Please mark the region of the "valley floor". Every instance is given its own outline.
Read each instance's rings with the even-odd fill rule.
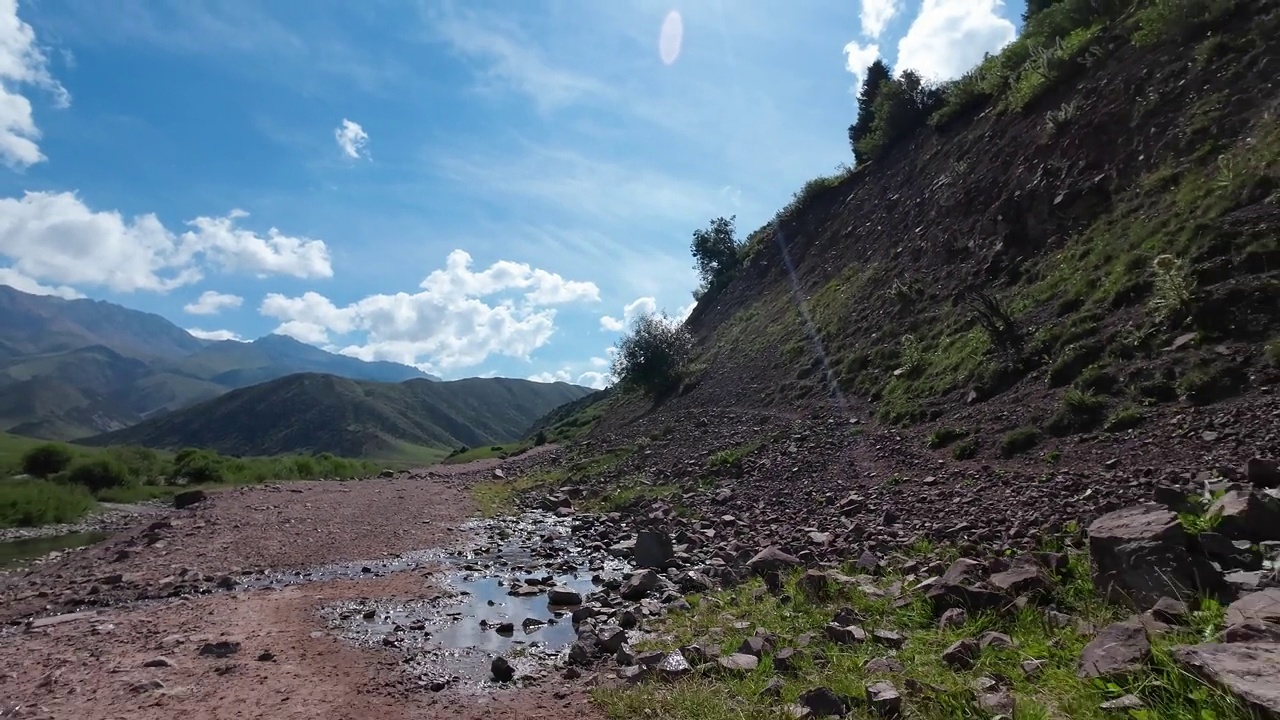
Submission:
[[[475,509],[466,488],[471,481],[492,476],[493,460],[361,481],[297,483],[222,492],[193,508],[141,519],[143,524],[104,542],[22,572],[0,577],[0,620],[11,625],[1,631],[0,716],[30,718],[398,718],[545,717],[583,716],[588,703],[582,693],[552,680],[534,688],[458,698],[452,690],[436,694],[407,683],[395,657],[379,648],[361,648],[325,630],[319,607],[364,598],[424,598],[438,593],[430,564],[391,572],[369,572],[324,581],[231,584],[231,578],[282,577],[280,571],[309,569],[344,562],[371,562],[414,550],[455,545],[463,533],[458,528]]]

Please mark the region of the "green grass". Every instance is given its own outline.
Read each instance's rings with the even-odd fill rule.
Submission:
[[[786,588],[790,603],[766,593],[759,579],[706,597],[690,596],[691,611],[669,615],[656,629],[656,638],[637,645],[638,649],[671,649],[690,644],[717,645],[727,654],[759,627],[776,635],[775,648],[798,647],[797,636],[811,634],[814,642],[800,651],[795,672],[779,673],[772,667],[772,653],[766,653],[756,671],[740,676],[698,673],[673,683],[648,683],[628,688],[597,689],[593,694],[611,719],[646,717],[698,720],[772,720],[781,716],[778,708],[811,688],[823,686],[856,698],[863,698],[865,685],[880,678],[892,681],[904,697],[908,717],[931,718],[985,717],[974,708],[972,685],[979,677],[1007,677],[1017,704],[1016,718],[1067,718],[1093,720],[1118,717],[1098,707],[1101,703],[1130,692],[1145,700],[1148,709],[1129,716],[1135,720],[1242,720],[1250,716],[1237,702],[1177,669],[1168,657],[1171,645],[1207,638],[1222,625],[1222,608],[1206,603],[1189,627],[1155,640],[1150,667],[1132,676],[1106,683],[1078,678],[1078,658],[1089,638],[1073,623],[1061,628],[1048,622],[1041,609],[1033,607],[1003,615],[975,614],[959,628],[939,629],[933,613],[922,598],[896,609],[891,598],[874,599],[856,588],[836,588],[825,598],[809,598],[792,577]],[[1074,556],[1051,599],[1059,610],[1100,626],[1123,617],[1122,611],[1105,605],[1093,594],[1084,557]],[[864,630],[891,629],[907,636],[904,646],[896,650],[871,642],[851,646],[833,644],[824,637],[823,628],[842,607],[855,611]],[[976,637],[990,629],[1008,634],[1015,647],[982,649],[972,670],[954,670],[941,661],[942,652],[956,640]],[[870,659],[892,657],[903,665],[902,673],[869,673],[863,668]],[[1045,661],[1038,675],[1027,677],[1020,664],[1029,659]],[[779,699],[761,695],[767,683],[775,677],[782,680]],[[906,678],[936,687],[936,691],[917,693],[906,690]],[[849,718],[868,720],[875,717],[866,706],[856,706]],[[890,581],[876,581],[882,589]]]
[[[1042,434],[1038,429],[1030,427],[1022,427],[1009,432],[1003,437],[1000,445],[1002,454],[1007,458],[1033,449],[1042,440]]]
[[[606,513],[622,511],[638,501],[671,498],[679,494],[679,487],[672,485],[651,485],[644,477],[631,477],[623,480],[618,484],[606,490],[598,497],[583,503],[583,509],[592,512]]]
[[[496,478],[473,485],[470,490],[472,498],[476,504],[480,515],[487,518],[510,514],[516,511],[519,497],[536,489],[555,487],[566,478],[563,472],[552,472],[536,473],[510,478]]]
[[[1147,416],[1142,409],[1132,405],[1126,405],[1114,411],[1107,419],[1104,425],[1104,429],[1109,432],[1119,432],[1137,427],[1145,421]]]
[[[938,449],[947,447],[956,441],[961,440],[969,436],[969,431],[962,428],[948,427],[935,429],[929,436],[926,442],[926,446],[930,449]]]
[[[54,481],[33,479],[0,479],[0,527],[27,527],[58,523],[68,523],[78,520],[96,507],[96,500],[84,487]]]
[[[742,461],[760,448],[761,442],[750,442],[716,452],[707,459],[706,464],[709,469],[718,469],[740,465]]]
[[[512,443],[456,450],[444,459],[445,464],[459,464],[483,459],[504,458],[515,456],[527,451],[533,447],[532,442],[518,442]]]

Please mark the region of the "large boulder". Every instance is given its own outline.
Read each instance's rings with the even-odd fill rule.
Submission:
[[[1140,610],[1150,609],[1163,597],[1195,597],[1199,592],[1216,593],[1223,583],[1221,573],[1206,560],[1188,553],[1188,536],[1175,513],[1158,504],[1151,503],[1128,507],[1101,516],[1090,525],[1088,532],[1094,585],[1111,602],[1126,604]]]
[[[642,568],[661,568],[674,557],[673,542],[668,534],[650,530],[642,530],[637,535],[634,550],[634,557],[636,566]]]
[[[1238,643],[1228,644],[1210,643],[1201,645],[1174,647],[1173,654],[1175,661],[1197,676],[1226,690],[1264,717],[1280,718],[1280,657],[1280,643]]]
[[[1126,621],[1115,623],[1102,629],[1083,649],[1078,674],[1083,678],[1106,678],[1130,674],[1142,668],[1150,656],[1151,648],[1146,628],[1139,618],[1132,618]]]
[[[1208,510],[1209,515],[1220,515],[1219,531],[1231,538],[1248,540],[1253,542],[1280,540],[1280,491],[1233,488],[1224,493]]]

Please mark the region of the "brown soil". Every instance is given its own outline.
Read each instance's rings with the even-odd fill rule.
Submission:
[[[417,689],[397,668],[394,654],[358,648],[322,630],[320,605],[361,597],[422,598],[434,594],[429,573],[422,570],[270,588],[165,598],[175,567],[197,568],[210,578],[254,567],[302,569],[342,561],[374,560],[410,550],[449,546],[462,539],[457,528],[473,510],[466,484],[488,476],[493,460],[464,465],[439,467],[394,478],[342,483],[306,483],[222,492],[192,509],[172,513],[173,530],[151,546],[139,541],[145,526],[126,531],[105,542],[15,576],[0,578],[4,619],[15,625],[0,635],[0,654],[5,658],[0,693],[18,718],[383,718],[501,718],[588,717],[594,712],[581,683],[570,685],[553,677],[537,686],[477,696]],[[94,613],[85,617],[34,629],[16,624],[19,620],[51,610]],[[222,660],[198,654],[203,644],[222,640],[240,642],[240,651]],[[124,574],[127,581],[108,588],[99,579],[112,573]],[[131,549],[129,558],[111,562],[122,549]],[[87,599],[103,607],[86,607],[72,598]],[[168,666],[146,666],[158,657],[168,661]]]

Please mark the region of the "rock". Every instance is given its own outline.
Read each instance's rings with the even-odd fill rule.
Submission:
[[[1150,656],[1150,643],[1144,626],[1137,618],[1112,624],[1102,629],[1083,649],[1078,673],[1081,678],[1107,678],[1127,674],[1140,669]]]
[[[507,659],[501,656],[496,656],[491,663],[491,672],[492,676],[496,681],[505,683],[514,679],[515,671]]]
[[[763,575],[770,572],[778,572],[800,566],[802,562],[797,558],[786,553],[776,546],[771,546],[760,551],[749,560],[747,564],[749,569],[756,574]]]
[[[495,625],[494,628],[496,633],[503,635],[510,635],[514,633],[515,627],[513,622],[503,622]]]
[[[1020,665],[1022,671],[1026,677],[1033,678],[1038,675],[1043,671],[1044,667],[1048,665],[1048,661],[1041,659],[1029,659],[1021,662]]]
[[[855,625],[843,627],[835,623],[831,623],[826,626],[825,631],[828,638],[837,644],[852,645],[866,642],[867,638],[866,632],[861,628]]]
[[[868,684],[866,688],[866,696],[868,705],[878,716],[886,718],[896,718],[902,715],[902,698],[894,685],[886,679]]]
[[[202,656],[208,656],[221,659],[228,657],[239,652],[241,648],[241,643],[233,641],[217,641],[219,642],[206,643],[199,649],[198,654]]]
[[[637,535],[634,550],[634,558],[636,566],[640,568],[661,568],[674,557],[673,543],[671,537],[665,533],[649,530],[642,530]]]
[[[1280,463],[1275,459],[1267,459],[1255,457],[1246,461],[1245,474],[1247,480],[1254,488],[1275,488],[1280,487]]]
[[[1093,522],[1088,530],[1094,584],[1110,602],[1127,604],[1140,610],[1148,609],[1163,597],[1186,597],[1217,590],[1222,584],[1221,574],[1206,561],[1191,556],[1187,549],[1187,536],[1176,514],[1158,504],[1142,504],[1107,513]]]
[[[968,619],[968,615],[965,609],[961,607],[955,607],[946,609],[939,618],[938,625],[940,629],[956,628],[964,625]]]
[[[869,660],[864,666],[864,672],[871,674],[893,673],[894,674],[903,672],[905,668],[901,662],[891,657],[883,657]]]
[[[1000,717],[1014,717],[1016,713],[1016,699],[1010,692],[1003,690],[997,690],[980,694],[977,700],[978,707],[990,714]]]
[[[1192,673],[1232,694],[1257,712],[1274,717],[1280,717],[1280,684],[1275,679],[1280,676],[1280,643],[1236,643],[1232,644],[1209,644],[1175,647],[1173,651],[1174,660]]]
[[[1126,710],[1139,709],[1145,706],[1142,699],[1135,695],[1128,694],[1115,699],[1101,703],[1098,708],[1105,710]]]
[[[803,693],[797,700],[797,704],[806,708],[813,717],[822,718],[833,716],[843,717],[848,713],[849,707],[845,700],[828,687],[817,687]]]
[[[269,651],[262,651],[256,658],[257,661],[262,662],[270,662],[275,660],[275,656],[273,652]]]
[[[1052,586],[1052,582],[1037,562],[1027,556],[1018,560],[1007,570],[994,574],[988,579],[988,583],[999,590],[1012,595],[1022,595],[1028,593],[1036,593],[1048,591]]]
[[[1280,540],[1280,499],[1262,490],[1231,489],[1224,494],[1206,511],[1208,515],[1220,514],[1218,531],[1232,538],[1249,540],[1254,542]]]
[[[796,669],[798,655],[799,653],[796,649],[788,647],[780,650],[773,655],[772,663],[775,670],[782,673],[789,673]]]
[[[777,677],[771,677],[758,694],[776,699],[781,697],[785,685],[785,681]]]
[[[627,640],[627,636],[626,631],[617,626],[606,626],[597,633],[597,644],[608,653],[616,653]]]
[[[162,667],[173,667],[174,663],[166,657],[160,656],[148,660],[143,663],[143,667],[149,667],[153,668]]]
[[[1225,570],[1234,569],[1249,571],[1262,569],[1263,564],[1263,556],[1249,541],[1234,541],[1223,534],[1215,532],[1201,532],[1195,540],[1201,552]]]
[[[825,597],[828,592],[830,585],[830,578],[826,573],[818,570],[809,570],[800,578],[799,585],[800,589],[807,597],[815,599]]]
[[[897,649],[905,646],[906,638],[902,634],[895,631],[883,629],[877,629],[872,632],[872,640],[886,646]]]
[[[1226,622],[1227,626],[1249,623],[1266,623],[1280,625],[1280,588],[1270,588],[1245,595],[1229,605],[1226,612]]]
[[[758,666],[759,661],[757,657],[750,655],[739,653],[736,653],[719,658],[718,664],[721,669],[728,672],[737,673],[748,673],[754,671]]]
[[[208,494],[203,490],[195,489],[197,490],[189,490],[178,493],[173,497],[173,504],[174,508],[179,510],[187,508],[207,500]]]
[[[657,586],[660,577],[653,569],[647,569],[635,573],[626,581],[620,590],[620,594],[623,599],[633,601],[642,599]]]
[[[953,563],[943,575],[927,587],[926,596],[933,606],[936,613],[955,607],[960,607],[976,610],[982,610],[999,608],[1007,602],[1007,598],[1001,593],[983,586],[982,579],[985,568],[982,563],[968,558],[961,558]]]
[[[1168,597],[1162,597],[1150,611],[1156,620],[1173,625],[1184,625],[1190,616],[1190,611],[1185,602]]]
[[[1228,643],[1251,642],[1259,642],[1276,643],[1280,642],[1280,625],[1272,623],[1252,622],[1247,622],[1241,624],[1231,625],[1224,629],[1218,636],[1220,641]]]
[[[980,647],[978,642],[970,638],[966,638],[956,641],[943,652],[941,659],[950,666],[964,670],[972,669],[980,652]]]
[[[576,606],[582,604],[582,596],[576,591],[564,586],[557,586],[548,591],[548,604],[555,606]]]
[[[1014,643],[1011,637],[1007,634],[995,631],[986,631],[980,636],[978,640],[980,647],[984,649],[989,647],[1002,648],[1010,648],[1014,647]]]
[[[772,650],[772,644],[767,637],[756,636],[745,638],[736,651],[739,653],[751,655],[757,658],[761,658],[765,654]]]
[[[134,684],[129,688],[134,692],[140,694],[165,689],[164,683],[156,679],[150,680]]]
[[[653,668],[656,675],[666,680],[673,680],[687,675],[693,671],[691,665],[681,652],[675,651],[666,654]]]
[[[869,550],[864,550],[856,562],[856,567],[861,571],[865,573],[876,574],[881,570],[882,562],[880,558],[874,553]]]

